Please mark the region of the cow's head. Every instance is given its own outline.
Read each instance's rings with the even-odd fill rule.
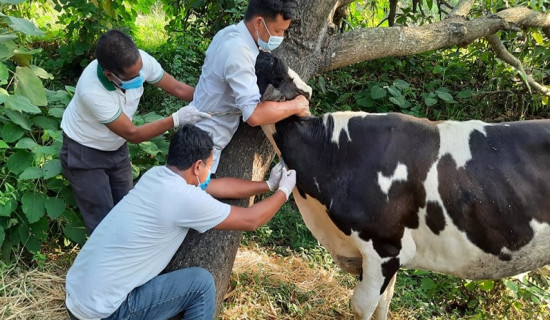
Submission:
[[[261,97],[261,101],[282,101],[294,99],[297,95],[303,95],[310,100],[312,92],[311,87],[301,80],[299,76],[292,70],[285,65],[282,60],[267,52],[260,51],[256,61],[255,70],[257,78],[257,83],[260,90]]]

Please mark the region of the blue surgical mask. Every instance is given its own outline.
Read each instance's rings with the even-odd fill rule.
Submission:
[[[279,36],[272,36],[269,31],[266,24],[264,19],[262,18],[264,25],[269,36],[268,42],[263,41],[260,37],[258,32],[257,30],[258,42],[258,46],[262,49],[266,51],[270,51],[274,50],[283,42],[284,38],[285,37]]]
[[[208,169],[208,173],[207,177],[204,182],[200,182],[198,175],[197,178],[198,183],[199,181],[198,188],[199,186],[202,190],[206,190],[210,182],[211,178],[211,172],[209,168],[203,163],[201,162],[202,163],[204,167]]]
[[[116,85],[122,89],[126,90],[131,89],[137,89],[143,86],[144,79],[143,76],[141,69],[139,75],[140,76],[135,77],[130,80],[126,80],[126,81],[122,80],[116,76],[117,75],[112,74],[114,78],[116,78],[119,82],[120,80],[120,84],[115,83]]]

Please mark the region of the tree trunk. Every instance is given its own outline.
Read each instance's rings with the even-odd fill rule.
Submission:
[[[174,256],[164,272],[172,271],[188,267],[199,266],[209,270],[214,277],[216,284],[216,317],[220,313],[224,297],[229,287],[230,274],[242,236],[242,231],[210,230],[202,234],[191,229],[184,241]],[[275,153],[260,127],[251,127],[244,123],[241,123],[231,142],[224,150],[216,173],[217,177],[237,177],[259,181],[263,180]],[[223,201],[229,204],[244,207],[250,206],[254,201],[254,197],[247,199]]]

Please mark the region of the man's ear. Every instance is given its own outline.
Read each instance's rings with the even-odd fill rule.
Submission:
[[[192,168],[193,175],[198,176],[200,172],[201,160],[197,160],[196,162],[192,164],[191,168]]]

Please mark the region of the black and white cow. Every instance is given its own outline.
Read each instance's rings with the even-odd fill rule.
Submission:
[[[397,113],[375,114],[360,112],[337,112],[309,118],[290,118],[262,128],[289,168],[297,170],[297,183],[294,192],[294,199],[307,226],[343,269],[361,276],[352,298],[352,307],[357,319],[370,319],[376,309],[377,319],[386,319],[396,274],[400,267],[429,270],[471,279],[495,279],[518,274],[550,263],[550,119],[492,124],[479,121],[448,121],[434,122]]]

